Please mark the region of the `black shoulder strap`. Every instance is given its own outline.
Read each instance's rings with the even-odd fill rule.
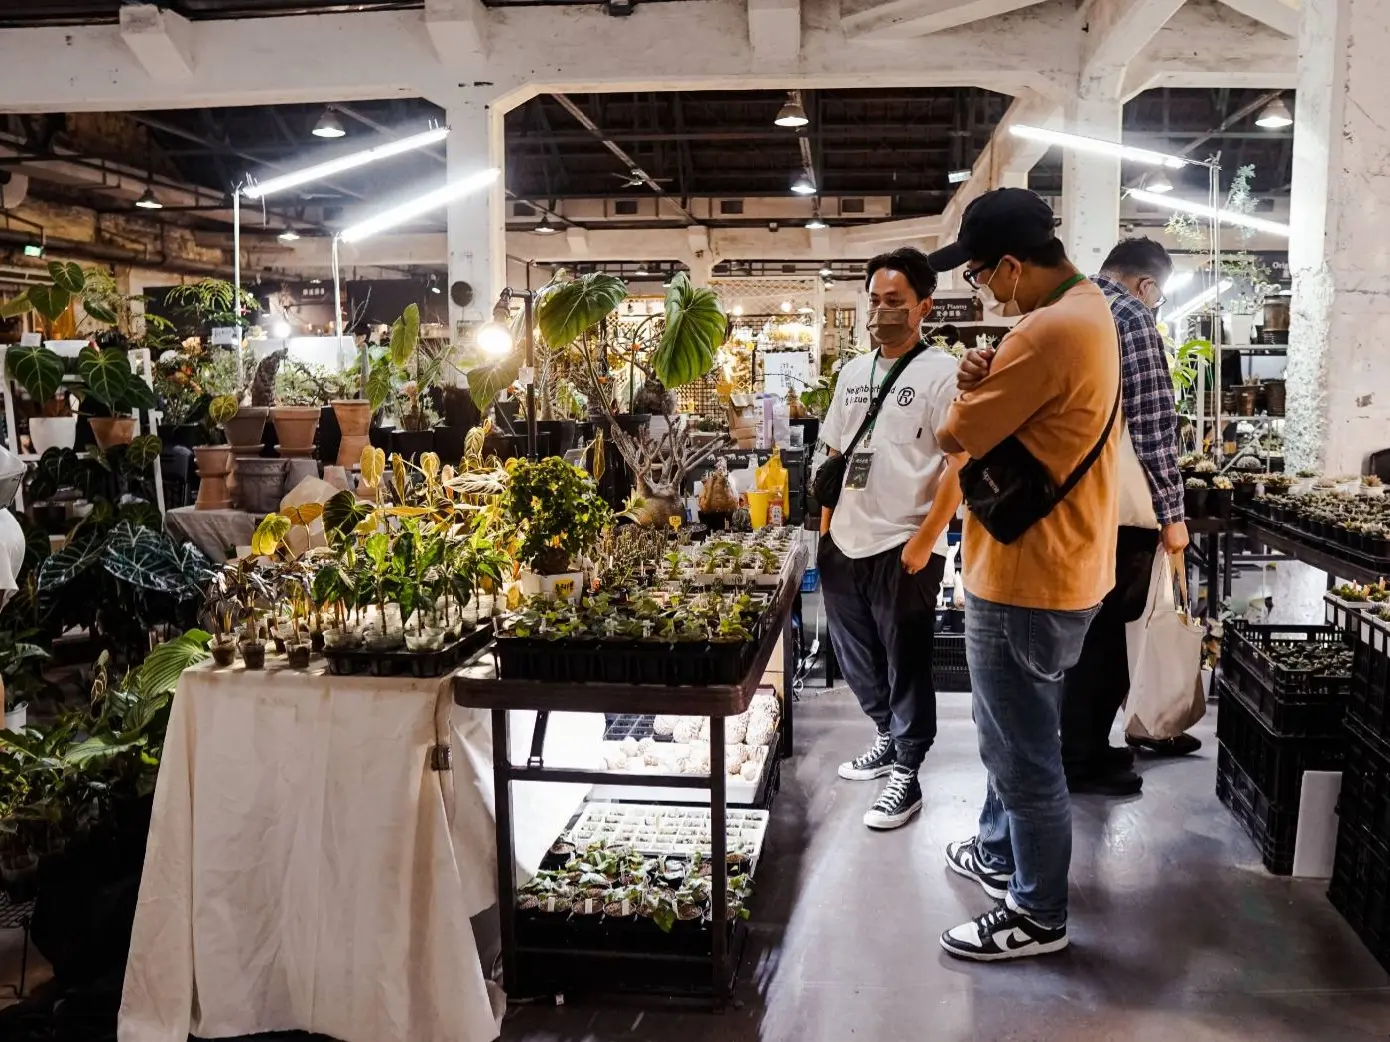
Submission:
[[[1056,499],[1059,502],[1067,496],[1097,461],[1109,438],[1117,417],[1123,393],[1123,357],[1121,359],[1119,384],[1111,414],[1099,439],[1090,452],[1057,490]]]
[[[868,412],[843,455],[850,456],[876,418],[886,397],[898,378],[910,362],[928,348],[924,340],[920,342],[896,361],[887,375],[878,395],[870,404]],[[872,385],[872,366],[870,382]]]

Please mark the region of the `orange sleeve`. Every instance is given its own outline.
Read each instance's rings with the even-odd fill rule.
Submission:
[[[987,377],[973,389],[959,396],[950,407],[944,427],[972,458],[980,459],[1026,423],[1056,393],[1053,372],[1057,359],[1050,359],[1024,336],[1011,332],[1000,344]]]

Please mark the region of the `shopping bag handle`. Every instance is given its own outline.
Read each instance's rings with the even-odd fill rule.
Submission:
[[[1179,550],[1169,554],[1169,561],[1177,586],[1180,598],[1177,604],[1178,610],[1185,614],[1189,611],[1188,587],[1184,551]]]

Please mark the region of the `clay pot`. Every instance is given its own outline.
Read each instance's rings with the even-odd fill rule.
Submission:
[[[352,467],[359,463],[362,450],[367,445],[371,416],[371,405],[367,400],[356,399],[352,400],[335,400],[330,403],[337,419],[341,434],[336,464],[345,467]]]
[[[272,410],[272,417],[278,437],[277,451],[286,456],[307,456],[312,454],[319,420],[319,407],[275,406]]]
[[[233,465],[232,448],[226,445],[198,446],[194,450],[200,482],[195,509],[205,510],[230,508],[231,502],[227,480]]]
[[[284,493],[284,483],[289,460],[283,459],[267,459],[259,457],[237,457],[236,461],[238,504],[239,508],[250,513],[264,514],[277,511]]]
[[[261,444],[266,421],[269,411],[268,407],[242,406],[234,417],[225,423],[223,427],[228,443],[233,446],[257,446]]]
[[[137,422],[133,417],[93,417],[88,420],[98,445],[104,452],[114,446],[130,444],[136,434]]]

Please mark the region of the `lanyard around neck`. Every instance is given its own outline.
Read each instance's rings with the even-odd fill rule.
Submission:
[[[1068,291],[1086,280],[1086,275],[1078,273],[1070,277],[1054,290],[1039,306],[1044,307],[1049,305],[1061,299]]]

